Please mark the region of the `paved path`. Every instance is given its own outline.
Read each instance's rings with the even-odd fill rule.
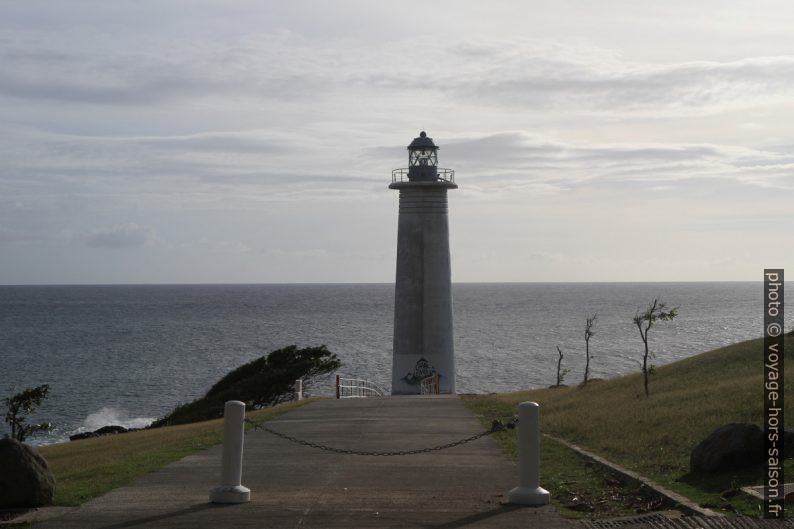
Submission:
[[[217,484],[220,473],[220,446],[191,456],[92,501],[62,517],[39,524],[35,528],[83,529],[162,528],[444,528],[536,528],[551,529],[573,527],[549,506],[538,508],[502,505],[506,492],[516,484],[516,470],[490,437],[439,452],[397,457],[373,457],[337,454],[297,445],[260,430],[245,436],[243,484],[253,490],[251,503],[223,506],[208,504],[208,491]],[[304,439],[344,448],[385,451],[428,447],[460,439],[481,431],[482,427],[456,396],[324,400],[304,406],[268,423],[271,428]]]

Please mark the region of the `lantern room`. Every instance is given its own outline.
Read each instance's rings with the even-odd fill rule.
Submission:
[[[419,137],[415,138],[407,148],[409,152],[409,170],[408,177],[410,181],[422,180],[437,181],[437,152],[439,147],[434,144],[432,138],[427,137],[426,132],[422,131]]]
[[[409,167],[405,169],[395,169],[392,174],[392,183],[409,181],[414,182],[454,182],[454,171],[447,169],[439,169],[437,153],[439,147],[434,144],[432,138],[428,137],[425,131],[421,131],[419,137],[414,138],[407,148],[409,152]]]

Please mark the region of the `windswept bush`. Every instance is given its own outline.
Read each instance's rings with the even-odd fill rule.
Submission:
[[[245,402],[249,410],[267,407],[294,399],[294,382],[301,378],[306,389],[319,379],[339,369],[341,362],[335,354],[329,351],[325,345],[300,349],[296,345],[291,345],[245,364],[233,370],[211,387],[204,397],[179,406],[163,418],[152,424],[153,427],[194,422],[222,417],[225,401],[238,400]]]
[[[34,414],[42,403],[47,398],[49,391],[49,384],[45,384],[32,388],[28,388],[17,394],[9,398],[3,399],[7,410],[5,417],[5,422],[11,427],[11,437],[20,442],[24,442],[29,436],[42,432],[46,432],[52,430],[51,423],[27,424],[28,416]]]

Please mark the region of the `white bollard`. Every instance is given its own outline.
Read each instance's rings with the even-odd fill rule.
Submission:
[[[302,379],[297,379],[295,382],[294,386],[294,390],[296,394],[296,400],[298,400],[299,401],[303,399],[303,388]]]
[[[550,500],[549,492],[540,487],[539,481],[540,467],[540,442],[539,405],[534,402],[522,402],[519,406],[519,430],[518,434],[519,452],[519,485],[508,493],[508,499],[510,503],[528,505],[547,505]]]
[[[242,401],[227,401],[224,407],[224,434],[222,452],[222,462],[221,485],[210,491],[210,502],[217,503],[242,503],[250,501],[250,490],[241,485],[242,469],[245,405]]]

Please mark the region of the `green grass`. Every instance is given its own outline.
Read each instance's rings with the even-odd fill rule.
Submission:
[[[128,483],[141,476],[198,451],[206,449],[221,443],[223,420],[218,419],[196,423],[157,428],[117,435],[106,436],[40,447],[39,452],[47,461],[56,479],[55,505],[74,506]],[[293,402],[247,413],[246,417],[256,422],[266,421],[317,399],[308,399],[300,402]]]
[[[762,423],[763,407],[763,339],[756,339],[717,349],[657,368],[650,382],[650,398],[644,395],[642,377],[639,373],[577,386],[471,397],[466,401],[474,410],[489,409],[492,414],[513,414],[519,402],[530,400],[541,404],[541,430],[565,439],[623,466],[640,473],[702,505],[750,515],[759,515],[759,502],[739,493],[724,499],[720,494],[743,485],[761,484],[761,468],[707,475],[689,474],[689,456],[693,447],[717,427],[732,422]],[[786,393],[790,394],[794,386],[794,361],[787,362],[784,378]],[[546,461],[548,454],[544,450],[541,468],[544,476],[553,476],[557,469],[555,461]],[[794,416],[794,402],[787,398],[784,412],[790,422]],[[786,475],[794,477],[794,460],[788,459],[784,466]],[[789,359],[794,351],[792,340],[788,340],[785,351]],[[511,445],[503,441],[505,449],[510,453]],[[544,438],[542,445],[552,443]]]

